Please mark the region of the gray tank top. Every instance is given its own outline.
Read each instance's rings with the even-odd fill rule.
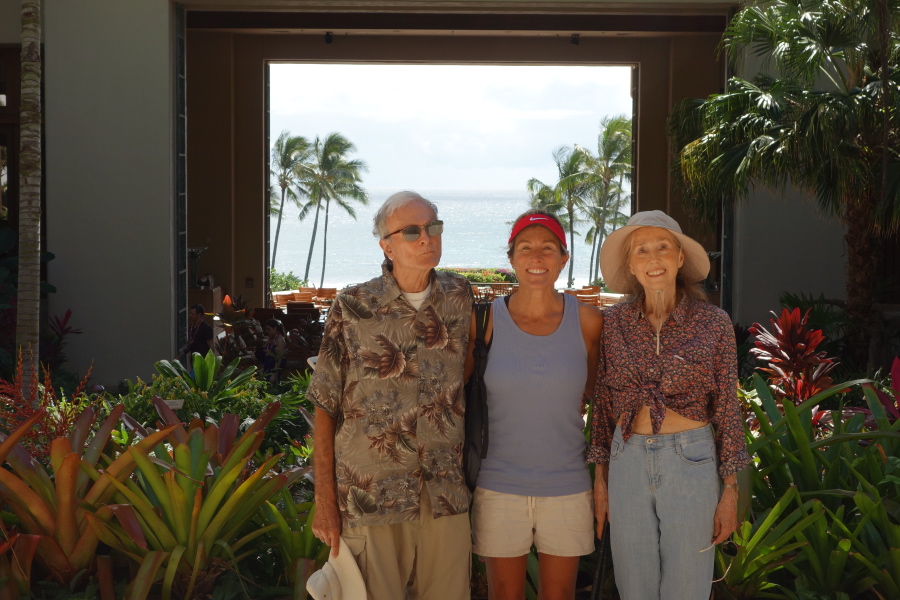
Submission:
[[[580,413],[587,372],[587,352],[582,335],[576,296],[564,294],[564,317],[555,332],[546,336],[531,335],[521,330],[512,319],[502,298],[493,302],[493,331],[485,376],[487,395],[490,441],[486,459],[482,463],[476,485],[492,491],[527,496],[563,496],[591,490],[591,483],[585,457],[584,421]]]

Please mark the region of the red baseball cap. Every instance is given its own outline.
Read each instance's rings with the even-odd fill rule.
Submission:
[[[567,244],[564,230],[555,218],[541,214],[530,214],[524,216],[517,220],[513,227],[509,238],[508,243],[512,243],[514,239],[523,229],[532,225],[539,225],[545,227],[555,234],[560,241],[563,247],[567,249]]]

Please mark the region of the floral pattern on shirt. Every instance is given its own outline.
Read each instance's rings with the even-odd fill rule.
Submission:
[[[389,263],[385,263],[381,277],[340,292],[329,313],[316,368],[307,395],[315,404],[337,420],[334,449],[338,501],[345,527],[378,525],[417,520],[422,486],[430,493],[434,518],[467,512],[470,498],[461,472],[464,423],[463,367],[473,300],[470,283],[456,274],[432,271],[431,292],[417,312],[403,296],[391,272]]]
[[[717,307],[684,296],[662,327],[660,335],[660,352],[657,356],[657,333],[642,311],[643,298],[609,307],[604,312],[604,325],[592,421],[591,444],[588,454],[589,462],[609,463],[611,442],[618,418],[622,416],[623,439],[627,440],[632,434],[633,422],[641,407],[649,405],[653,432],[658,433],[668,408],[687,418],[712,423],[716,432],[716,444],[720,476],[724,478],[746,467],[751,462],[747,450],[742,417],[737,395],[737,366],[734,330],[728,314]]]

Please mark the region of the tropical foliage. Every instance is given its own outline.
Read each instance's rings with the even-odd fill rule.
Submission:
[[[356,150],[355,145],[338,132],[331,132],[323,138],[317,136],[311,143],[301,136],[292,136],[284,130],[273,145],[271,174],[281,192],[281,202],[277,210],[278,220],[273,248],[272,266],[274,266],[279,233],[286,198],[300,208],[298,216],[301,221],[314,211],[314,220],[308,257],[302,281],[308,281],[312,258],[318,231],[320,211],[324,204],[325,216],[323,229],[322,270],[319,287],[323,286],[327,255],[327,236],[330,206],[332,201],[355,219],[357,215],[350,201],[368,204],[368,194],[362,186],[362,174],[368,171],[366,162],[350,157]]]
[[[724,94],[683,101],[670,116],[669,134],[676,153],[673,169],[676,186],[697,215],[712,223],[723,199],[746,199],[756,184],[782,190],[788,183],[814,196],[821,211],[838,216],[846,227],[847,271],[847,315],[854,326],[849,332],[850,346],[858,365],[865,369],[873,315],[880,238],[900,227],[900,156],[897,151],[898,101],[897,67],[900,56],[900,4],[891,0],[773,0],[749,3],[737,13],[726,30],[723,46],[730,59],[748,65],[749,59],[760,60],[765,71],[754,76],[755,66],[744,66],[750,77],[730,77]]]
[[[514,272],[510,269],[502,268],[486,268],[482,269],[476,268],[439,268],[436,270],[455,273],[461,275],[471,282],[476,283],[517,283],[517,279]]]
[[[300,201],[295,187],[298,181],[298,170],[308,158],[310,153],[310,143],[301,136],[291,136],[289,132],[283,131],[276,140],[271,151],[271,176],[275,179],[280,195],[280,201],[277,211],[278,218],[275,236],[272,246],[271,268],[274,270],[276,256],[285,202],[286,198],[299,207]]]
[[[325,216],[323,236],[322,270],[319,287],[323,287],[327,253],[327,235],[329,211],[332,200],[355,219],[355,211],[348,201],[353,200],[365,205],[368,201],[368,193],[360,186],[362,173],[367,172],[368,168],[363,161],[349,157],[356,149],[354,145],[342,135],[335,132],[327,135],[324,139],[315,138],[311,162],[301,168],[301,185],[310,201],[301,209],[300,219],[304,218],[312,208],[315,208],[315,218],[304,279],[308,279],[312,253],[314,247],[320,208],[325,203]]]
[[[588,224],[584,241],[592,246],[588,267],[588,282],[599,278],[599,248],[608,233],[625,224],[627,217],[622,211],[629,209],[632,168],[632,133],[631,120],[621,115],[601,119],[596,155],[589,149],[578,145],[557,147],[552,153],[557,169],[557,181],[545,182],[532,178],[527,185],[533,208],[544,210],[558,217],[569,235],[568,287],[574,286],[575,252],[574,240],[580,225]]]
[[[185,422],[159,396],[151,400],[156,416],[153,429],[127,414],[125,404],[109,405],[102,397],[82,393],[77,402],[58,398],[49,381],[36,411],[18,397],[4,398],[7,436],[0,434],[0,493],[2,499],[0,553],[0,598],[58,597],[67,590],[82,598],[110,597],[114,587],[119,598],[201,598],[228,584],[234,598],[299,595],[309,573],[324,562],[328,550],[313,539],[307,525],[311,507],[291,500],[301,479],[309,470],[309,449],[288,439],[283,446],[297,451],[286,457],[267,439],[270,431],[277,437],[290,418],[299,418],[308,377],[300,377],[284,391],[285,405],[270,396],[253,415],[210,412],[203,420],[187,412]],[[236,388],[255,390],[253,371],[238,374],[219,364],[197,355],[193,377],[172,364],[160,365],[159,381],[169,382],[176,393],[209,397],[222,406],[245,408],[235,401]],[[23,387],[0,381],[0,396]],[[290,432],[302,440],[307,428]],[[135,564],[131,571],[121,568],[128,559]],[[113,556],[96,554],[100,546]],[[12,411],[19,404],[20,421]]]
[[[755,324],[757,359],[765,363],[742,393],[750,415],[746,428],[748,449],[756,464],[747,472],[751,494],[748,516],[733,537],[734,544],[717,551],[717,595],[731,599],[768,598],[832,598],[836,599],[896,597],[900,591],[900,551],[900,514],[897,510],[900,462],[900,424],[890,416],[898,398],[893,380],[881,390],[865,379],[832,385],[827,375],[836,363],[816,348],[825,340],[821,331],[806,328],[809,309],[801,319],[799,307],[773,319],[771,332]],[[866,407],[847,406],[862,400]],[[900,374],[900,359],[894,364]]]
[[[269,276],[269,286],[271,291],[276,291],[297,290],[299,287],[308,285],[308,281],[299,279],[299,276],[295,275],[292,270],[286,273],[282,272],[278,272],[272,267]]]
[[[584,157],[583,167],[586,174],[587,200],[585,211],[587,219],[591,226],[584,240],[592,245],[590,266],[588,280],[592,281],[600,277],[599,252],[608,229],[613,230],[627,223],[627,217],[622,211],[627,209],[631,199],[629,192],[632,172],[632,122],[623,115],[601,119],[597,145],[597,154],[593,155],[588,149],[577,147]]]

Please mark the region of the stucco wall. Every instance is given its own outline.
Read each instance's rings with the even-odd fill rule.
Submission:
[[[778,296],[784,291],[817,295],[822,293],[829,299],[846,299],[846,256],[842,240],[843,228],[838,219],[821,215],[813,200],[791,191],[776,198],[766,191],[761,191],[736,208],[735,229],[737,246],[734,269],[735,275],[734,320],[744,326],[758,321],[768,328],[769,311],[779,312]]]
[[[112,384],[123,378],[148,377],[155,361],[174,354],[173,241],[173,76],[171,4],[166,0],[79,0],[46,0],[44,14],[45,64],[45,141],[48,250],[57,254],[49,266],[48,279],[59,289],[49,300],[50,315],[73,309],[73,325],[83,328],[85,334],[73,336],[67,351],[70,368],[83,374],[93,361],[95,383]]]

